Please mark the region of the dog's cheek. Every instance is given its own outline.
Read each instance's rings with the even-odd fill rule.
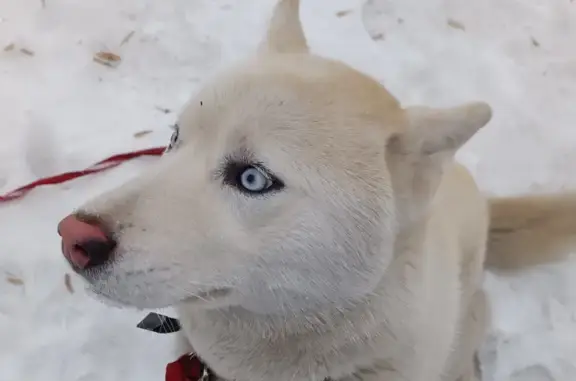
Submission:
[[[308,205],[301,203],[297,207],[269,222],[266,228],[261,230],[259,238],[262,248],[258,258],[258,266],[253,266],[251,276],[246,278],[249,285],[246,292],[254,294],[254,299],[264,300],[277,298],[279,303],[287,303],[284,308],[304,308],[308,306],[290,304],[298,302],[313,305],[328,303],[336,303],[361,296],[371,289],[380,278],[384,265],[379,255],[381,250],[380,241],[371,243],[367,236],[375,237],[381,228],[364,217],[361,223],[347,208],[336,208],[334,204],[324,204],[320,202],[315,202]],[[261,295],[262,290],[273,290],[273,295]],[[272,302],[269,301],[264,308],[269,309]],[[255,308],[260,307],[260,303],[253,303]],[[285,297],[285,301],[280,300]]]

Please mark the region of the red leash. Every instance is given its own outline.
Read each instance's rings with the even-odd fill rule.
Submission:
[[[45,178],[43,178],[26,185],[0,196],[0,203],[11,201],[22,197],[35,188],[40,186],[60,184],[71,180],[91,174],[104,171],[115,167],[126,161],[142,156],[158,156],[162,155],[166,147],[156,147],[152,148],[124,153],[111,156],[83,170],[68,172]]]

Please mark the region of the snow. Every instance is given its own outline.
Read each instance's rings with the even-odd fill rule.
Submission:
[[[167,144],[171,132],[168,127],[183,104],[212,71],[248,54],[258,41],[275,0],[174,0],[167,2],[144,0],[45,0],[0,0],[0,194],[38,177],[87,166],[113,153]],[[502,194],[575,187],[576,133],[573,127],[576,117],[576,4],[568,0],[397,0],[338,0],[324,1],[302,0],[302,19],[313,50],[343,60],[379,78],[405,104],[449,105],[474,99],[488,100],[496,110],[494,120],[461,151],[458,158],[473,171],[485,192]],[[0,381],[161,380],[166,362],[173,361],[172,338],[134,328],[145,312],[107,307],[85,293],[80,279],[71,273],[61,256],[55,226],[60,218],[83,201],[138,174],[152,159],[141,159],[116,169],[59,186],[40,188],[23,199],[0,206]],[[493,325],[481,354],[486,381],[571,381],[576,379],[576,260],[547,266],[514,275],[487,274],[486,286],[493,302]],[[120,54],[122,63],[114,69],[92,62],[93,54],[102,50]],[[136,138],[133,134],[149,130],[149,134]],[[73,292],[65,285],[68,276]]]

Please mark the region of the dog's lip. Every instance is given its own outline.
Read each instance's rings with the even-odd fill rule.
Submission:
[[[207,291],[203,291],[185,298],[185,301],[208,301],[228,296],[232,290],[229,288],[215,288]]]

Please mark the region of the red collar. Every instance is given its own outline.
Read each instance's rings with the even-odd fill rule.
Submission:
[[[212,378],[212,374],[210,370],[201,360],[196,354],[187,354],[182,356],[177,360],[167,365],[166,368],[165,381],[210,381]]]
[[[165,381],[215,381],[215,377],[211,370],[208,368],[196,354],[187,354],[182,356],[177,360],[168,364],[166,368]],[[333,380],[327,377],[324,381],[331,381]]]

